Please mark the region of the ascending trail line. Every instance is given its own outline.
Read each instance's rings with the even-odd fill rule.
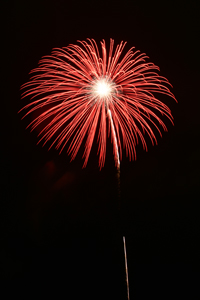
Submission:
[[[111,132],[113,136],[113,146],[114,152],[115,164],[117,168],[117,175],[118,187],[119,205],[119,211],[120,209],[120,198],[121,194],[120,189],[120,163],[118,147],[117,139],[115,130],[113,121],[112,116],[110,109],[108,109],[108,116],[110,121],[111,127]],[[127,299],[130,300],[129,289],[128,271],[127,259],[126,246],[125,236],[123,236],[124,251],[125,263],[126,280],[127,292]]]
[[[129,287],[128,272],[127,257],[126,251],[126,247],[125,236],[123,236],[124,249],[125,263],[126,278],[127,290],[127,296],[128,300],[130,300],[129,291]]]

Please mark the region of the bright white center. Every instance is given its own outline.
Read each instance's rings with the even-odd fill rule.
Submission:
[[[96,81],[96,82],[94,86],[94,91],[97,96],[102,97],[108,97],[112,91],[112,87],[110,83],[109,83],[104,79],[103,79]]]

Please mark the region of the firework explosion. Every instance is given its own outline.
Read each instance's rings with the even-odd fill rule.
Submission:
[[[88,41],[79,41],[79,45],[72,45],[59,49],[53,49],[52,54],[41,59],[38,67],[31,71],[34,75],[29,82],[24,84],[22,98],[29,96],[32,100],[23,109],[27,110],[25,116],[38,110],[38,115],[29,125],[33,131],[39,124],[45,124],[39,134],[39,142],[43,140],[44,144],[51,139],[50,149],[53,146],[61,152],[68,144],[68,152],[73,160],[85,139],[84,166],[86,166],[94,139],[97,132],[99,160],[100,170],[105,163],[107,135],[111,135],[116,166],[118,167],[122,158],[122,147],[126,149],[126,154],[131,161],[137,157],[135,148],[140,138],[145,151],[147,146],[144,136],[145,132],[153,144],[158,142],[151,127],[155,127],[161,136],[160,126],[166,131],[167,129],[164,123],[157,115],[165,115],[173,124],[173,118],[169,108],[155,97],[158,92],[169,96],[176,100],[169,88],[170,84],[166,78],[158,75],[159,68],[152,63],[146,62],[147,56],[132,48],[122,56],[122,51],[127,43],[121,42],[114,50],[114,41],[110,39],[110,47],[107,53],[105,41],[101,41],[101,56],[96,41],[88,39]]]
[[[99,167],[102,168],[105,162],[107,133],[111,135],[115,164],[120,175],[120,161],[122,157],[122,144],[126,151],[126,155],[131,159],[136,159],[136,146],[140,138],[145,151],[147,146],[144,136],[145,132],[153,144],[158,142],[151,126],[155,127],[162,136],[159,126],[166,131],[167,129],[164,123],[157,114],[165,116],[173,123],[173,119],[170,108],[156,98],[154,94],[164,94],[176,100],[169,88],[170,84],[166,78],[157,74],[159,68],[152,63],[146,62],[147,56],[132,48],[123,56],[121,55],[126,43],[121,42],[114,50],[114,40],[110,40],[109,52],[107,53],[105,41],[101,41],[101,56],[96,41],[88,39],[88,41],[79,41],[80,45],[73,45],[60,49],[53,49],[51,56],[46,56],[42,58],[37,68],[31,71],[34,75],[29,82],[24,84],[22,98],[30,96],[32,100],[23,109],[28,110],[24,117],[37,110],[38,115],[28,126],[34,129],[41,124],[44,124],[39,133],[40,141],[44,140],[44,145],[47,141],[52,140],[50,148],[54,145],[61,152],[68,143],[68,152],[73,160],[85,138],[86,139],[84,155],[85,160],[83,166],[86,166],[96,133],[98,133],[98,138]],[[123,237],[127,293],[128,300],[129,300],[129,287],[125,235]],[[120,179],[118,182],[120,187]]]

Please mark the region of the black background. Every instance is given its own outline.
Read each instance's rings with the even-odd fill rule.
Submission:
[[[199,251],[199,172],[200,161],[199,150],[199,41],[199,8],[198,1],[88,1],[21,1],[9,2],[3,8],[2,36],[4,53],[1,58],[4,67],[1,94],[2,111],[1,144],[2,156],[1,199],[2,225],[0,258],[1,268],[1,282],[7,293],[15,295],[25,295],[27,299],[38,297],[52,297],[56,299],[126,299],[126,292],[122,235],[126,234],[131,299],[194,299],[198,299]],[[108,43],[110,38],[115,39],[115,45],[122,40],[128,42],[126,49],[134,46],[149,56],[151,61],[160,67],[162,75],[168,78],[172,85],[178,104],[169,98],[167,103],[173,112],[175,127],[166,121],[168,132],[163,134],[163,138],[158,137],[158,145],[153,147],[148,140],[148,153],[143,151],[140,144],[137,148],[137,161],[130,163],[124,152],[121,167],[122,230],[119,228],[117,207],[118,203],[118,188],[111,144],[109,138],[105,166],[100,172],[98,168],[97,145],[93,147],[87,167],[82,170],[84,146],[74,161],[70,163],[70,159],[64,152],[59,156],[56,150],[48,150],[47,146],[37,145],[37,133],[25,130],[28,120],[21,121],[21,115],[17,113],[27,100],[20,100],[20,86],[29,79],[29,71],[37,66],[39,59],[44,55],[50,54],[52,48],[65,46],[87,38],[94,38],[97,42],[103,39]]]

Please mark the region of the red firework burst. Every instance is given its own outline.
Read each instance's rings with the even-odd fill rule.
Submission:
[[[84,155],[84,166],[86,166],[97,129],[98,131],[98,142],[99,164],[100,170],[105,163],[107,131],[111,136],[116,166],[118,167],[122,158],[122,145],[126,150],[126,154],[131,160],[136,158],[135,147],[140,137],[144,149],[147,150],[144,134],[147,133],[152,143],[158,143],[151,126],[155,127],[162,137],[159,125],[166,131],[166,127],[162,120],[158,117],[156,113],[166,116],[173,124],[173,119],[170,108],[156,98],[154,94],[161,93],[169,96],[176,100],[169,88],[170,84],[166,78],[156,74],[159,68],[152,63],[146,62],[147,56],[139,51],[135,51],[133,46],[124,56],[121,55],[126,43],[121,42],[114,51],[114,40],[110,40],[109,52],[107,53],[105,41],[101,41],[101,56],[96,41],[88,39],[88,41],[79,41],[80,45],[72,45],[59,49],[53,49],[51,56],[46,56],[41,59],[38,67],[30,72],[35,74],[29,82],[24,84],[22,98],[30,96],[32,101],[23,108],[28,110],[24,117],[37,110],[44,109],[29,125],[33,130],[41,123],[45,124],[39,134],[40,140],[44,140],[44,145],[47,141],[52,140],[50,148],[54,145],[61,152],[68,143],[68,152],[73,160],[74,159],[85,137],[86,139]]]

